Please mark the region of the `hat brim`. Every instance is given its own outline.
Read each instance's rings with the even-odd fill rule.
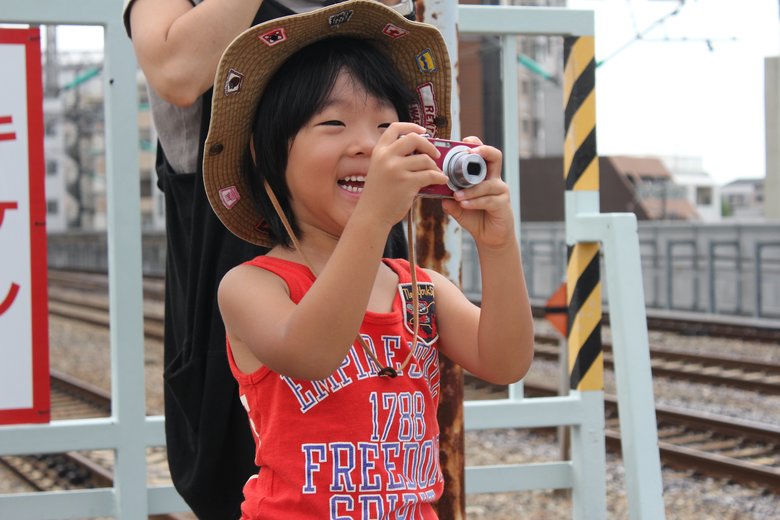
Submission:
[[[209,202],[222,223],[232,232],[245,241],[266,247],[275,246],[241,173],[243,156],[250,140],[256,109],[268,83],[280,66],[295,53],[314,42],[333,37],[349,37],[370,40],[385,52],[394,64],[404,83],[418,95],[418,105],[410,107],[411,120],[426,128],[431,135],[448,139],[451,131],[450,110],[451,71],[447,48],[441,33],[432,25],[409,21],[384,5],[371,0],[353,0],[306,13],[276,19],[254,26],[236,37],[223,54],[215,76],[210,125],[204,149],[203,168],[204,184]]]

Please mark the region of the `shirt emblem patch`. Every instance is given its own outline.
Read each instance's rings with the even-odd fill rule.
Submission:
[[[219,196],[221,201],[225,208],[229,210],[237,204],[241,197],[236,186],[229,186],[219,190]]]
[[[261,41],[270,47],[280,43],[286,40],[287,38],[284,28],[275,28],[263,34],[258,36]]]
[[[426,49],[420,53],[416,57],[417,65],[421,73],[430,73],[435,72],[437,68],[434,60],[432,51],[430,49]]]
[[[418,282],[417,286],[418,296],[419,322],[419,340],[429,346],[438,338],[435,307],[434,288],[433,284],[429,282]],[[402,283],[398,285],[400,294],[404,309],[404,325],[410,334],[414,334],[414,324],[413,287],[411,283]]]
[[[224,87],[224,91],[225,95],[229,95],[237,93],[241,90],[242,82],[243,84],[244,75],[236,70],[231,68],[228,72],[227,77],[225,81]]]

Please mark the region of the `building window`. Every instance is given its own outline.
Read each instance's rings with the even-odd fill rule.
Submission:
[[[57,120],[54,116],[46,115],[44,117],[44,130],[46,136],[55,136],[57,130],[56,125],[57,127]]]
[[[46,204],[47,210],[47,214],[50,215],[54,215],[58,213],[58,201],[56,200],[47,200]]]
[[[149,198],[152,194],[152,181],[148,178],[142,178],[140,182],[140,196],[143,198]]]
[[[58,166],[57,161],[51,160],[47,160],[46,163],[46,174],[50,176],[56,175],[57,174]]]
[[[712,203],[712,188],[704,186],[697,186],[696,189],[696,204],[700,206],[710,206]]]

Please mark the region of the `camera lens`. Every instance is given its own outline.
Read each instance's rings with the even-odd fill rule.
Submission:
[[[449,162],[445,171],[449,178],[451,184],[457,189],[467,188],[477,185],[486,178],[487,170],[485,161],[481,156],[464,151],[460,151],[452,154],[452,158]]]
[[[481,166],[478,164],[473,162],[469,162],[466,167],[466,171],[469,176],[478,176],[481,174],[482,170]]]

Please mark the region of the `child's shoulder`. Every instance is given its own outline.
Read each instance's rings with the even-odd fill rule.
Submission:
[[[260,255],[244,262],[239,265],[246,265],[258,267],[270,270],[278,269],[293,270],[303,270],[310,271],[307,267],[298,262],[276,256],[268,255]]]
[[[259,268],[272,273],[285,280],[294,279],[300,279],[305,280],[310,283],[314,281],[316,277],[308,266],[296,261],[275,256],[263,255],[254,258],[245,262],[237,267],[252,268]]]
[[[409,261],[405,259],[393,258],[384,258],[383,262],[395,272],[399,277],[400,282],[403,283],[411,280],[411,265]],[[442,277],[434,270],[420,267],[418,264],[416,267],[416,273],[418,281],[429,282],[433,282],[435,278]]]
[[[402,270],[406,271],[410,271],[410,264],[408,260],[399,258],[383,258],[383,262],[395,271]]]
[[[246,287],[256,287],[260,284],[265,287],[269,285],[280,285],[288,294],[302,296],[311,285],[315,278],[310,269],[302,264],[289,260],[277,257],[264,255],[246,261],[229,270],[222,279],[220,285],[220,291],[225,287],[239,288]]]

